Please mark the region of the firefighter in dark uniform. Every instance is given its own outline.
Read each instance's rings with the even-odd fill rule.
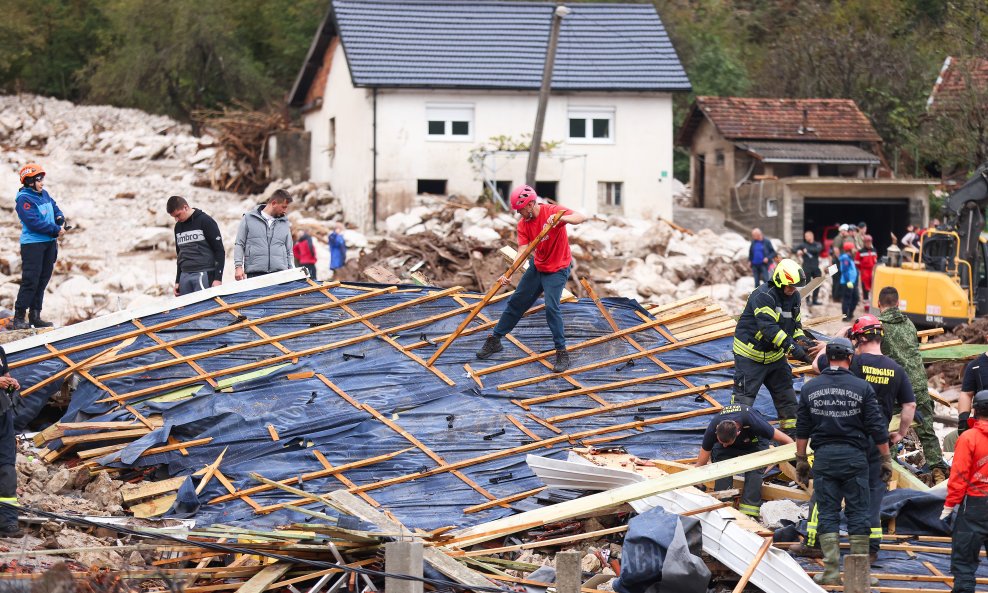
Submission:
[[[723,408],[720,413],[711,420],[704,434],[699,454],[695,465],[699,467],[705,465],[712,460],[717,462],[745,455],[767,449],[770,441],[775,441],[778,445],[794,442],[789,436],[772,426],[755,410],[744,404],[731,404]],[[744,487],[738,509],[743,513],[756,518],[760,517],[761,493],[763,470],[758,469],[744,473]],[[719,491],[731,488],[734,477],[725,477],[716,481],[714,488]]]
[[[19,537],[22,533],[18,525],[18,515],[16,509],[8,505],[17,505],[17,497],[16,493],[17,481],[15,465],[17,452],[14,428],[13,398],[20,387],[19,383],[9,375],[6,354],[0,346],[0,502],[8,504],[0,506],[0,537]]]
[[[898,430],[889,434],[890,445],[894,445],[905,437],[912,423],[916,407],[916,401],[906,372],[902,366],[880,352],[883,335],[882,323],[875,316],[867,314],[858,318],[848,332],[855,348],[849,369],[854,376],[866,380],[874,389],[887,427],[891,422],[898,408],[900,417]],[[880,514],[882,501],[887,491],[887,483],[880,479],[881,458],[876,446],[870,446],[868,452],[870,503],[869,514],[871,519],[870,552],[872,563],[876,560],[883,536]],[[818,509],[815,501],[811,503],[807,532],[807,546],[814,546],[817,533]],[[830,366],[825,353],[821,353],[814,364],[819,372]],[[802,548],[797,551],[797,555],[814,556],[818,555]]]
[[[787,361],[787,356],[809,363],[816,352],[807,352],[816,345],[812,340],[808,340],[801,327],[800,298],[797,288],[806,282],[804,272],[798,264],[790,259],[784,259],[777,264],[770,281],[759,286],[751,293],[736,326],[733,347],[735,363],[732,402],[753,406],[760,387],[765,385],[772,397],[778,416],[780,429],[791,436],[796,426],[796,396],[794,391],[792,370]]]
[[[968,420],[971,415],[973,398],[977,392],[988,389],[988,353],[983,353],[967,364],[963,374],[961,391],[957,405],[959,414],[958,421],[958,436],[968,429]]]
[[[947,487],[948,492],[940,519],[947,520],[957,509],[957,515],[952,528],[951,564],[950,571],[954,578],[952,593],[974,593],[976,589],[976,576],[981,548],[988,550],[988,390],[980,390],[972,399],[973,419],[969,419],[965,432],[958,437]]]
[[[874,390],[868,382],[851,374],[849,368],[854,350],[850,340],[839,337],[825,347],[830,366],[803,386],[798,407],[796,468],[798,480],[806,484],[811,470],[806,453],[809,440],[814,450],[814,491],[817,498],[819,540],[824,556],[824,571],[813,578],[819,585],[841,585],[840,569],[839,527],[842,500],[844,505],[852,554],[868,554],[870,529],[869,506],[870,501],[867,450],[875,444],[881,456],[880,479],[887,483],[892,477],[892,463],[889,451],[887,426]]]

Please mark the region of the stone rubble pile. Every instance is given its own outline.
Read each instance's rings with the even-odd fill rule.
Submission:
[[[233,281],[232,252],[237,226],[243,213],[281,186],[297,198],[289,217],[293,224],[315,233],[321,262],[329,262],[324,240],[334,220],[342,216],[341,206],[327,186],[311,183],[274,182],[263,195],[247,197],[200,187],[219,162],[212,138],[194,136],[189,127],[167,117],[152,115],[133,109],[78,105],[49,98],[23,94],[0,97],[0,197],[0,309],[13,309],[20,278],[19,225],[13,202],[20,185],[17,172],[24,163],[40,162],[47,172],[45,187],[58,203],[72,229],[59,241],[59,259],[45,299],[45,316],[60,326],[123,309],[143,306],[172,296],[175,274],[174,221],[163,208],[169,195],[180,195],[218,221],[227,250],[226,282]],[[347,240],[357,248],[367,245],[362,235],[354,232]]]

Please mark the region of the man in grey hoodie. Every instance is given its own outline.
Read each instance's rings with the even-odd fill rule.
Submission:
[[[285,216],[290,204],[293,200],[286,190],[279,189],[271,196],[266,204],[259,205],[246,213],[241,220],[236,237],[234,249],[235,279],[241,280],[287,269],[293,267],[292,238],[290,224]]]

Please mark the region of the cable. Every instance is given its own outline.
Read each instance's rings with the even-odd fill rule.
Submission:
[[[466,585],[457,582],[410,575],[349,566],[323,561],[297,558],[277,553],[202,541],[194,541],[163,533],[148,533],[125,527],[95,522],[84,518],[68,516],[4,502],[0,502],[0,506],[31,514],[72,524],[95,528],[101,528],[138,537],[153,539],[162,539],[190,546],[229,553],[262,556],[296,564],[303,564],[322,569],[333,569],[371,576],[388,577],[402,580],[419,581],[439,587],[457,590],[483,591],[493,593],[505,593],[503,588]]]

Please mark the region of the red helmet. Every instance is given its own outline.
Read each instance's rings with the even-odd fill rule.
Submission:
[[[850,241],[848,241],[843,244],[843,250],[846,251],[853,251],[855,247],[854,243]]]
[[[881,321],[873,315],[866,314],[856,319],[851,329],[851,337],[856,337],[873,334],[883,335],[883,327]]]
[[[512,209],[518,211],[522,209],[531,202],[535,201],[538,196],[534,188],[528,185],[522,185],[515,188],[512,192],[510,198],[510,204]]]
[[[23,185],[26,179],[45,174],[43,167],[39,164],[34,163],[30,163],[23,166],[19,173],[21,182]]]

